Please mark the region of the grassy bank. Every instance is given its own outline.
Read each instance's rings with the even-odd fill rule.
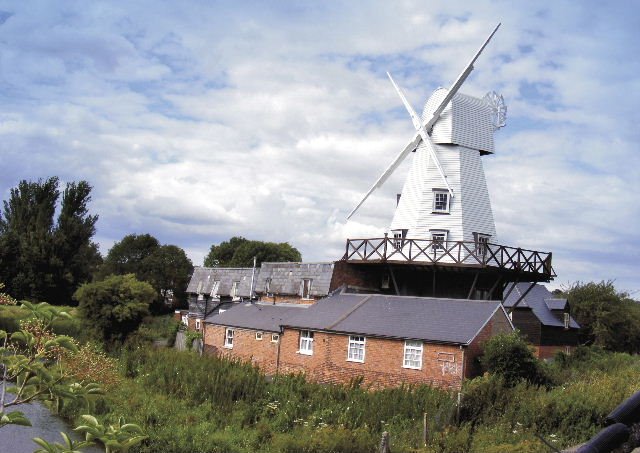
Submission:
[[[284,376],[269,382],[252,366],[165,349],[139,347],[121,352],[121,370],[127,379],[96,407],[99,415],[107,420],[126,413],[127,420],[142,425],[150,437],[140,451],[191,452],[374,452],[383,431],[391,433],[392,452],[532,452],[548,450],[536,436],[540,435],[560,448],[583,441],[598,431],[604,418],[614,406],[640,388],[640,358],[624,354],[613,354],[595,350],[585,350],[573,359],[559,360],[547,370],[555,382],[546,388],[523,384],[508,388],[499,377],[486,376],[467,382],[457,421],[456,416],[455,395],[425,386],[418,386],[369,392],[355,382],[348,386],[326,386],[308,383],[300,376]],[[422,445],[422,419],[427,412],[430,435],[428,447]]]

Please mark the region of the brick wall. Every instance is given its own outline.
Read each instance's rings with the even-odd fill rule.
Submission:
[[[541,360],[545,360],[553,358],[557,352],[567,352],[567,349],[570,355],[575,348],[575,346],[561,345],[550,345],[544,346],[534,346],[534,355]]]
[[[226,327],[207,324],[204,335],[205,349],[206,352],[229,358],[234,358],[249,362],[261,368],[264,373],[271,375],[276,373],[276,365],[278,349],[278,342],[272,342],[272,332],[262,332],[262,340],[256,340],[256,331],[245,329],[234,328],[233,348],[226,348],[224,345]]]
[[[480,369],[478,359],[483,351],[484,343],[493,336],[499,333],[507,333],[512,331],[511,325],[506,315],[502,310],[498,310],[478,334],[467,349],[465,356],[465,377],[472,377],[480,374]]]
[[[366,338],[364,363],[347,361],[347,355],[349,336],[318,332],[314,332],[314,346],[313,355],[299,354],[299,331],[287,328],[281,338],[280,373],[305,373],[309,380],[324,383],[348,383],[351,379],[363,378],[363,383],[376,388],[398,386],[403,383],[428,384],[440,387],[459,388],[462,381],[462,369],[463,351],[457,346],[424,344],[422,370],[403,368],[404,340]]]
[[[263,294],[259,294],[259,298],[260,302],[267,303],[274,303],[276,304],[280,303],[299,304],[310,305],[314,303],[318,300],[327,296],[313,296],[309,299],[304,299],[299,295],[282,295],[276,294],[267,296]]]

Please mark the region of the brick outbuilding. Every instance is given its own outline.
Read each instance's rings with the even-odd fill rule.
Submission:
[[[362,379],[364,384],[379,387],[397,386],[403,383],[428,384],[440,387],[459,388],[463,380],[476,374],[476,358],[481,354],[483,342],[497,333],[513,331],[513,327],[500,302],[488,301],[338,293],[321,300],[310,306],[242,304],[206,319],[205,346],[207,351],[228,357],[249,361],[262,368],[267,374],[286,373],[304,373],[310,380],[323,383],[347,383],[354,379]]]

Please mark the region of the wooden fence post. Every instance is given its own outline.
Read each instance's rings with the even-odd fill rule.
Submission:
[[[389,433],[385,431],[385,432],[382,433],[382,436],[380,444],[379,453],[391,453],[389,439]]]
[[[423,442],[425,447],[427,446],[428,442],[428,431],[427,412],[423,413]]]

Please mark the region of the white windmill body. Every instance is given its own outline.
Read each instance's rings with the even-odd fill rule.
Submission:
[[[489,196],[480,156],[494,152],[492,111],[488,101],[456,92],[433,126],[430,144],[423,141],[418,146],[389,230],[391,237],[449,241],[480,241],[496,242],[496,234]],[[428,121],[449,91],[441,87],[434,92],[426,104],[422,116],[423,124]],[[433,151],[442,170],[443,176],[428,149],[430,145]]]
[[[415,135],[373,185],[349,216],[353,215],[374,190],[380,187],[411,152],[415,150],[415,156],[396,208],[389,232],[400,255],[411,256],[403,253],[405,246],[412,247],[414,243],[403,240],[408,239],[425,241],[433,254],[443,254],[443,259],[438,261],[464,260],[465,256],[455,257],[447,249],[448,243],[474,242],[477,247],[465,247],[463,254],[483,255],[488,243],[496,243],[496,232],[481,156],[494,153],[493,131],[505,125],[506,108],[502,97],[494,92],[489,93],[482,99],[459,93],[460,88],[473,69],[473,65],[498,29],[499,23],[449,89],[438,88],[428,100],[421,116],[416,113],[390,75],[390,79],[410,115],[416,131]],[[419,259],[434,260],[422,253]]]

